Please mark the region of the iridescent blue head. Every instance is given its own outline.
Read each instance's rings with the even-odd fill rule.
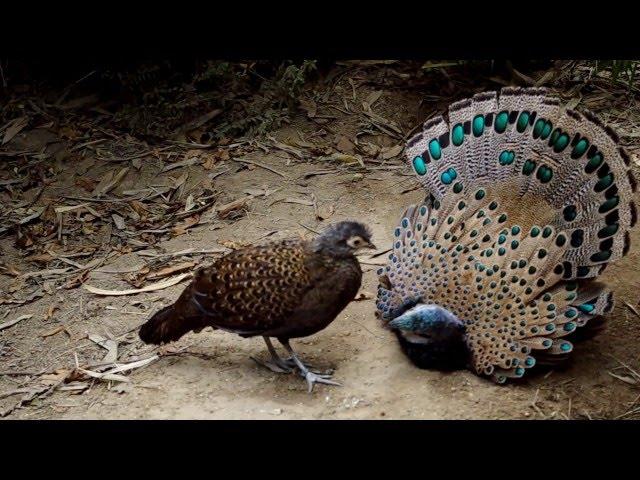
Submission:
[[[449,311],[435,304],[428,305],[419,303],[406,311],[388,323],[387,327],[395,331],[405,352],[419,368],[437,368],[446,369],[463,367],[467,357],[467,351],[465,343],[465,329],[464,324],[459,318]]]

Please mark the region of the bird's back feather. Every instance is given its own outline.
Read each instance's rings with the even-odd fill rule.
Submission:
[[[354,297],[360,285],[361,270],[355,257],[339,259],[313,251],[309,242],[301,240],[286,240],[278,242],[240,249],[220,258],[211,266],[197,271],[193,280],[173,305],[157,313],[141,330],[141,338],[152,343],[161,343],[175,340],[189,331],[209,326],[246,337],[261,335],[288,338],[310,335],[327,326]]]

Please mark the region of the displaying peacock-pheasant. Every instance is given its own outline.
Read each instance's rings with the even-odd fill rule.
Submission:
[[[273,361],[255,361],[277,372],[290,372],[295,368],[305,377],[310,393],[315,383],[340,385],[330,379],[331,375],[318,374],[300,360],[289,344],[289,339],[309,336],[327,327],[356,295],[361,285],[362,273],[355,253],[363,249],[374,248],[369,230],[360,223],[347,221],[332,225],[313,240],[288,240],[236,250],[217,260],[212,266],[197,271],[194,279],[174,304],[159,311],[141,327],[139,334],[144,343],[160,344],[177,340],[190,331],[199,331],[208,326],[237,334],[243,337],[263,336]],[[292,357],[280,359],[269,338],[276,337]]]
[[[450,105],[447,120],[440,115],[425,122],[423,130],[408,142],[406,152],[410,166],[429,194],[424,203],[407,209],[396,231],[388,265],[379,270],[378,313],[386,325],[395,331],[405,353],[421,368],[458,368],[466,366],[503,384],[507,378],[521,377],[537,363],[551,363],[566,358],[573,348],[572,339],[582,332],[597,331],[603,324],[602,316],[613,309],[612,294],[594,280],[610,262],[625,256],[630,246],[629,229],[636,223],[636,210],[631,197],[637,186],[629,169],[629,159],[615,134],[590,113],[565,109],[542,89],[506,88],[499,92],[482,93]]]

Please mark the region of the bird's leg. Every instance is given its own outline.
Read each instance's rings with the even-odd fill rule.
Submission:
[[[305,377],[308,387],[308,392],[311,393],[314,384],[319,383],[331,385],[341,386],[341,384],[331,380],[330,381],[331,375],[318,374],[309,370],[293,350],[289,343],[288,339],[284,340],[278,339],[290,354],[293,361],[300,372],[301,376]]]
[[[266,361],[260,360],[254,357],[251,357],[252,360],[274,372],[279,373],[290,373],[293,369],[293,365],[291,365],[286,361],[280,358],[272,344],[269,337],[263,336],[263,337],[273,361]]]

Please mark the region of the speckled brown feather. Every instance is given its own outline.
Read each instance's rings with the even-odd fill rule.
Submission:
[[[189,331],[196,330],[209,326],[245,336],[261,335],[282,338],[292,338],[310,335],[326,327],[355,296],[360,286],[362,273],[355,257],[337,259],[325,254],[313,251],[311,242],[301,240],[286,240],[279,242],[237,250],[221,258],[209,267],[198,271],[194,279],[172,307],[159,312],[140,330],[141,339],[149,343],[162,343],[175,340]]]

